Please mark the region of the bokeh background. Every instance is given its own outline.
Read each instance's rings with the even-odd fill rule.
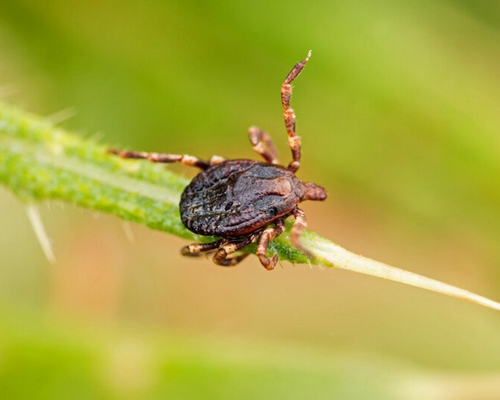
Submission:
[[[190,154],[206,158],[214,154],[232,157],[254,157],[246,135],[247,127],[257,124],[272,134],[284,163],[289,159],[278,88],[289,69],[312,48],[314,56],[296,83],[293,101],[303,142],[303,165],[298,176],[324,185],[331,195],[326,203],[304,204],[310,228],[355,252],[500,300],[500,3],[494,0],[276,1],[161,1],[103,0],[98,2],[2,0],[0,4],[0,90],[3,100],[59,121],[68,129],[119,147]],[[4,188],[0,188],[0,394],[1,398],[185,398],[500,399],[500,314],[468,303],[405,286],[347,272],[284,264],[273,272],[266,272],[253,257],[233,270],[221,269],[207,260],[184,259],[179,255],[180,239],[67,205],[47,203],[40,208],[58,260],[53,266],[44,257],[28,221],[23,204]],[[191,177],[194,171],[173,166],[180,173]]]

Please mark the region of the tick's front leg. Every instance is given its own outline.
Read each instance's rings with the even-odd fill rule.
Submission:
[[[274,145],[270,136],[266,132],[255,126],[249,127],[249,138],[254,150],[264,158],[268,163],[273,164],[278,164],[277,153]]]
[[[292,160],[288,166],[289,171],[295,172],[299,169],[301,157],[301,141],[296,132],[296,118],[294,110],[290,107],[290,101],[292,94],[292,81],[297,78],[304,68],[311,55],[311,51],[309,51],[308,56],[302,61],[296,64],[287,76],[281,87],[281,99],[283,108],[285,125],[288,135],[289,146],[292,154]]]

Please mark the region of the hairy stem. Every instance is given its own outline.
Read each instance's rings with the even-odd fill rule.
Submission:
[[[0,103],[0,180],[24,201],[31,202],[47,199],[55,199],[76,204],[89,209],[107,212],[127,220],[195,241],[211,241],[215,238],[200,237],[187,230],[180,221],[178,206],[181,193],[188,181],[164,167],[143,161],[126,160],[106,154],[108,148],[88,139],[83,139],[57,128],[49,121],[26,113]],[[329,267],[336,267],[395,281],[464,299],[488,307],[500,310],[500,304],[458,288],[365,258],[352,253],[310,231],[306,231],[303,236],[303,245],[315,256],[312,261],[291,245],[289,239],[290,225],[286,232],[271,243],[270,250],[278,254],[279,258],[294,263],[311,263]],[[40,222],[32,208],[29,217]],[[256,246],[249,246],[246,251],[254,251]]]

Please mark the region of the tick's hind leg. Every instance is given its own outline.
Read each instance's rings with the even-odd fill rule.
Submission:
[[[220,247],[216,253],[213,258],[213,262],[218,265],[227,267],[234,266],[246,258],[250,254],[242,254],[232,258],[228,258],[228,256],[242,249],[246,246],[256,241],[258,236],[253,234],[246,237],[239,241],[235,242],[227,242]]]
[[[293,172],[297,171],[300,167],[301,151],[301,142],[300,138],[296,133],[296,118],[294,110],[290,106],[290,101],[292,93],[292,88],[291,83],[301,72],[305,66],[311,55],[311,52],[309,51],[307,58],[296,64],[287,76],[281,87],[281,98],[284,114],[285,125],[288,135],[289,144],[292,154],[292,162],[288,165],[288,169]]]
[[[230,267],[235,266],[249,256],[249,254],[248,253],[239,255],[235,257],[230,258],[226,258],[228,254],[224,253],[221,253],[222,246],[221,248],[214,256],[213,260],[215,264],[225,267]]]
[[[258,244],[256,253],[259,258],[262,265],[268,270],[273,270],[278,261],[278,257],[275,253],[271,259],[266,255],[269,243],[271,241],[277,237],[282,234],[285,229],[285,225],[284,220],[278,220],[273,227],[268,228],[263,231],[260,237]]]
[[[255,126],[249,127],[249,138],[254,150],[259,154],[269,163],[274,164],[278,164],[277,153],[274,145],[270,136],[266,132]]]
[[[185,246],[181,250],[181,254],[185,256],[199,256],[203,253],[212,251],[218,249],[223,242],[222,238],[214,242],[208,243],[195,243]]]
[[[109,149],[108,153],[117,155],[123,158],[138,159],[145,159],[151,162],[158,163],[173,163],[178,162],[186,166],[193,166],[199,168],[203,170],[207,169],[211,164],[211,163],[197,158],[193,156],[187,155],[172,154],[158,153],[153,153],[133,151],[124,151],[113,149]]]

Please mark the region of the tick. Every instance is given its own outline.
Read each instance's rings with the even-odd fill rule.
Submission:
[[[281,100],[284,112],[284,120],[293,160],[286,167],[279,165],[275,148],[269,135],[257,127],[250,127],[249,138],[254,150],[264,158],[265,162],[242,159],[229,160],[216,156],[206,161],[187,155],[112,150],[108,151],[124,158],[145,159],[157,163],[170,163],[179,162],[184,165],[196,167],[202,170],[183,191],[180,203],[180,214],[182,222],[187,229],[199,235],[220,237],[212,243],[195,243],[182,248],[181,253],[187,256],[196,256],[206,252],[215,251],[213,262],[222,266],[235,266],[249,254],[232,255],[252,243],[258,242],[256,253],[262,265],[270,271],[274,268],[278,260],[276,253],[270,259],[266,254],[270,242],[285,231],[285,219],[293,214],[295,220],[290,233],[291,244],[308,255],[310,254],[301,246],[300,236],[307,224],[304,212],[297,205],[304,200],[324,201],[327,195],[323,188],[313,183],[303,182],[295,175],[300,166],[301,154],[301,139],[296,133],[296,117],[294,111],[290,106],[292,91],[291,83],[303,70],[311,55],[309,51],[307,58],[296,64],[287,76],[281,86]]]

